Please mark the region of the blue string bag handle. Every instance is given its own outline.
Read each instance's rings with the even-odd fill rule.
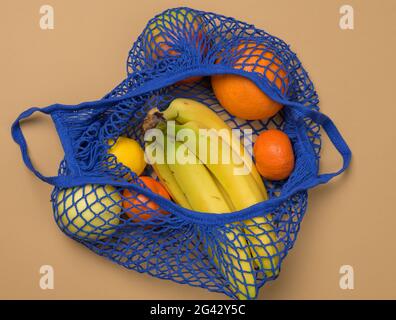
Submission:
[[[13,123],[11,127],[11,133],[14,141],[19,145],[23,160],[27,168],[35,174],[38,178],[47,183],[56,186],[66,186],[73,185],[73,180],[75,184],[82,184],[84,179],[78,175],[72,176],[53,176],[49,177],[42,174],[34,167],[29,155],[27,143],[21,128],[21,122],[27,119],[35,113],[38,112],[51,116],[54,123],[54,114],[56,111],[69,110],[77,111],[89,107],[93,108],[96,107],[101,107],[105,105],[110,107],[121,100],[134,95],[132,91],[126,97],[120,98],[114,98],[106,100],[99,100],[89,101],[74,105],[54,104],[43,108],[33,107],[23,111]],[[74,163],[73,159],[69,157],[70,160],[68,164],[74,171],[78,171],[77,165]],[[62,142],[66,157],[67,159],[71,150]],[[59,129],[57,126],[58,135],[59,137]]]
[[[49,107],[45,108],[39,108],[35,107],[26,110],[20,114],[18,118],[13,122],[11,129],[11,133],[14,140],[19,146],[20,148],[23,160],[27,168],[31,170],[38,178],[45,182],[50,184],[55,185],[61,181],[58,180],[62,180],[60,176],[52,176],[48,177],[40,173],[34,166],[29,155],[27,143],[25,138],[21,129],[21,121],[30,117],[34,112],[40,112],[44,114],[50,114],[53,109]]]
[[[334,172],[327,173],[321,174],[317,174],[313,181],[306,185],[308,189],[316,185],[326,183],[335,177],[339,175],[347,169],[351,161],[352,153],[349,147],[339,131],[332,120],[325,114],[302,105],[295,103],[290,104],[290,102],[288,102],[295,114],[299,116],[297,122],[301,124],[305,124],[304,119],[306,116],[316,123],[321,126],[338,152],[341,156],[343,161],[342,167],[338,171]],[[308,139],[306,132],[305,134],[306,138]]]

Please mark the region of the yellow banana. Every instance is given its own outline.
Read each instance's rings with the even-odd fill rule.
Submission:
[[[182,164],[167,164],[179,187],[184,193],[192,209],[198,211],[223,213],[236,210],[240,210],[267,199],[267,193],[262,180],[251,160],[250,156],[241,143],[230,134],[231,130],[217,114],[201,103],[188,99],[175,99],[163,113],[153,110],[152,114],[165,120],[173,120],[185,127],[193,130],[199,135],[199,128],[221,130],[225,128],[232,140],[225,140],[231,146],[232,158],[237,159],[239,164],[232,163],[228,164],[223,163],[210,165],[210,161],[206,168],[201,162],[198,166]],[[278,273],[279,263],[277,236],[271,223],[266,217],[258,217],[245,221],[237,226],[228,226],[230,231],[221,231],[229,241],[228,245],[223,243],[208,249],[209,253],[224,275],[229,281],[231,286],[239,299],[255,297],[256,293],[255,280],[253,265],[261,269],[269,277],[273,276]],[[237,176],[233,170],[244,166],[250,169],[250,174]],[[215,146],[210,143],[207,147],[210,155],[211,148],[223,148],[222,142]],[[200,158],[200,152],[196,148],[192,150],[196,158]],[[221,203],[212,199],[221,198]],[[215,150],[218,154],[222,155],[221,150]],[[223,212],[225,206],[229,209]],[[206,178],[202,178],[205,171]]]
[[[223,186],[222,185],[214,175],[210,172],[211,176],[219,190],[221,192],[229,207],[232,212],[235,211],[235,208],[233,203],[230,197],[227,193]]]
[[[279,242],[271,222],[266,217],[255,217],[255,218],[243,221],[245,225],[243,228],[247,241],[248,241],[251,254],[254,259],[254,264],[258,269],[263,270],[267,277],[272,277],[278,275],[279,271],[279,255],[281,251],[281,242]]]
[[[183,98],[177,98],[172,101],[166,110],[163,111],[163,117],[167,120],[174,120],[181,124],[193,121],[201,123],[207,128],[211,128],[217,130],[225,129],[232,140],[228,141],[230,145],[237,146],[240,148],[239,152],[245,165],[250,171],[254,179],[254,180],[263,196],[267,197],[267,193],[261,177],[253,163],[249,154],[240,142],[240,140],[232,136],[230,127],[213,111],[205,105],[195,100]]]
[[[222,143],[221,137],[216,137],[219,138],[216,144],[207,135],[200,132],[199,129],[208,129],[201,124],[193,121],[189,121],[183,125],[176,125],[176,132],[181,132],[182,129],[190,129],[195,133],[196,139],[192,141],[186,141],[185,145],[199,157],[204,155],[207,159],[200,159],[214,176],[222,187],[223,193],[226,193],[235,210],[241,210],[258,203],[267,200],[267,196],[264,197],[257,186],[251,174],[243,175],[235,174],[235,168],[244,164],[234,164],[232,161],[224,162],[220,158],[225,148],[231,147]],[[270,222],[264,217],[255,217],[255,218],[244,221],[244,231],[249,244],[251,253],[255,266],[263,270],[269,278],[277,274],[279,269],[279,260],[276,234]],[[205,144],[208,150],[204,151],[200,150],[200,145],[195,141],[202,141],[203,138],[207,140]],[[212,153],[216,153],[219,157],[218,162],[214,163],[210,161],[209,157]],[[233,150],[229,150],[230,154],[229,160],[238,158],[238,154]],[[215,150],[211,149],[218,148]]]
[[[155,143],[147,144],[146,147],[145,154],[149,163],[151,163],[154,170],[156,174],[174,201],[181,206],[185,208],[192,209],[183,191],[178,184],[169,167],[166,163],[167,162],[161,163],[156,162],[154,157],[158,156],[161,159],[165,159],[165,155],[163,147],[159,143]]]
[[[264,271],[267,276],[271,277],[279,273],[279,258],[276,254],[281,251],[280,247],[280,243],[277,243],[277,238],[272,225],[265,217],[256,217],[252,219],[244,221],[244,229],[245,237],[248,241],[251,254],[254,258],[253,262],[256,267]],[[236,210],[230,196],[216,177],[211,172],[212,177],[232,211]],[[276,243],[276,247],[273,244]]]
[[[214,133],[224,129],[227,130],[229,136],[231,136],[231,140],[226,141],[230,146],[239,152],[231,151],[232,155],[231,159],[237,159],[250,169],[250,175],[236,175],[234,170],[240,165],[234,163],[224,164],[226,163],[213,164],[205,159],[201,159],[212,173],[222,185],[224,190],[232,201],[236,210],[240,210],[260,202],[268,199],[266,190],[260,175],[251,160],[248,153],[238,139],[234,138],[231,133],[231,128],[213,111],[203,104],[190,99],[179,98],[172,101],[168,108],[163,113],[163,117],[167,120],[174,120],[182,124],[179,128],[188,128],[195,131],[197,139],[206,137],[199,136],[199,128],[215,129]],[[269,278],[275,275],[279,272],[279,259],[280,245],[273,227],[270,221],[264,217],[257,217],[243,222],[245,225],[244,229],[248,241],[250,245],[251,254],[254,259],[254,263],[256,267],[262,269]],[[221,156],[223,146],[220,142],[215,146],[210,146],[210,138],[207,151],[206,149],[206,155],[210,154],[210,149],[214,147],[219,148],[218,153]],[[197,144],[194,144],[194,152],[199,156],[201,150],[197,150]]]
[[[229,280],[231,289],[239,300],[254,299],[257,293],[253,266],[252,266],[250,254],[244,234],[240,227],[232,226],[231,229],[224,232],[224,230],[219,231],[222,235],[224,234],[230,244],[220,243],[219,246],[222,252],[218,253],[209,246],[208,247],[208,253],[213,259],[216,265],[220,267],[222,274]],[[217,245],[213,245],[214,249],[218,249]],[[230,227],[228,224],[226,227]]]
[[[226,200],[216,184],[207,168],[199,161],[193,153],[186,153],[186,163],[167,163],[176,181],[185,194],[187,199],[193,210],[214,213],[223,213],[232,212]],[[250,299],[256,297],[256,285],[253,267],[249,254],[250,254],[246,240],[242,231],[233,226],[228,226],[229,230],[225,231],[220,231],[227,239],[230,243],[220,243],[219,245],[222,252],[221,256],[209,249],[209,253],[220,268],[225,277],[229,280],[231,287],[238,299]],[[179,142],[174,142],[168,141],[167,152],[177,152],[181,145]]]
[[[186,153],[186,163],[178,163],[177,158],[175,163],[167,163],[174,177],[186,196],[193,210],[202,212],[219,213],[223,213],[230,212],[230,209],[221,193],[207,170],[203,164],[199,162],[195,155],[191,153]],[[167,152],[178,152],[178,150],[181,146],[181,142],[172,142],[168,141],[167,148]]]

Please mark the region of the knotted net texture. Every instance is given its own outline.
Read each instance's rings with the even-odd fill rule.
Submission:
[[[84,177],[84,179],[71,178],[69,187],[55,186],[52,197],[55,221],[65,233],[98,254],[128,268],[160,278],[223,293],[234,298],[253,300],[264,283],[277,277],[283,260],[294,244],[307,206],[307,191],[297,189],[316,174],[320,148],[319,125],[307,118],[302,125],[298,122],[299,116],[288,104],[298,104],[317,110],[318,98],[313,85],[297,57],[283,41],[251,25],[221,15],[184,8],[169,9],[151,19],[131,49],[127,63],[128,76],[99,103],[82,105],[77,108],[56,110],[52,115],[63,142],[68,148],[59,170],[59,176]],[[202,102],[221,116],[231,128],[250,128],[253,132],[253,140],[261,132],[270,128],[277,128],[287,133],[292,142],[296,158],[295,169],[288,179],[276,182],[264,181],[269,195],[269,200],[235,213],[219,215],[196,212],[181,207],[151,192],[137,176],[108,153],[113,141],[122,135],[135,139],[144,147],[142,123],[149,110],[155,107],[164,111],[172,100],[179,97],[190,98]],[[214,95],[208,78],[200,77],[225,73],[241,74],[251,79],[274,100],[280,101],[286,106],[274,118],[250,121],[235,118],[220,106]],[[143,174],[157,178],[149,165]],[[126,188],[133,195],[126,198],[123,192]],[[301,139],[301,131],[307,139]]]

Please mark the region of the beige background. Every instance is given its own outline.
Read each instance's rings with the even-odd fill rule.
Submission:
[[[149,18],[167,8],[183,5],[224,14],[252,23],[285,40],[298,53],[314,82],[321,99],[321,110],[333,118],[354,152],[353,162],[347,173],[329,184],[310,191],[309,207],[296,245],[284,262],[280,278],[261,289],[259,299],[319,299],[396,298],[395,203],[395,122],[396,110],[394,105],[395,41],[396,1],[347,0],[355,8],[355,31],[341,31],[338,26],[340,1],[247,0],[239,1],[150,1],[114,0],[108,1],[0,0],[0,69],[1,147],[0,168],[1,172],[0,273],[0,298],[17,298],[56,299],[60,298],[181,299],[221,299],[225,296],[155,278],[124,269],[94,254],[62,234],[53,221],[49,198],[51,187],[38,180],[24,167],[18,148],[11,140],[10,125],[20,112],[31,106],[44,106],[57,102],[72,104],[101,97],[125,77],[125,62],[128,51]],[[54,174],[63,153],[49,120],[38,118],[25,127],[34,161],[45,174]],[[50,3],[55,8],[55,30],[43,31],[39,28],[39,6]],[[39,285],[39,266],[50,263],[55,269],[55,290],[40,290]],[[345,264],[353,265],[355,273],[355,290],[339,289],[339,267]],[[336,169],[341,163],[329,143],[324,141],[323,170]]]

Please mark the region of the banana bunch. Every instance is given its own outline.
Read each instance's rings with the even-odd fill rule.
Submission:
[[[145,130],[154,126],[162,129],[166,135],[168,121],[175,121],[175,135],[185,133],[194,134],[185,143],[181,143],[175,139],[165,139],[166,143],[151,143],[146,145],[146,155],[157,175],[172,197],[179,205],[192,210],[217,214],[238,211],[268,199],[267,192],[261,178],[254,165],[251,158],[238,138],[232,135],[230,127],[214,112],[204,105],[194,100],[178,98],[172,101],[168,108],[161,113],[156,109],[151,110],[143,125]],[[219,244],[208,246],[208,252],[215,262],[239,299],[254,298],[257,294],[256,290],[255,269],[262,269],[268,278],[275,276],[279,270],[279,246],[276,234],[270,220],[264,217],[256,217],[239,223],[235,223],[225,226],[220,235],[225,241]],[[208,159],[208,156],[228,154],[231,161],[227,161]],[[171,154],[184,154],[184,160],[182,164],[167,157]],[[163,157],[164,163],[157,163],[149,158],[155,156]]]

